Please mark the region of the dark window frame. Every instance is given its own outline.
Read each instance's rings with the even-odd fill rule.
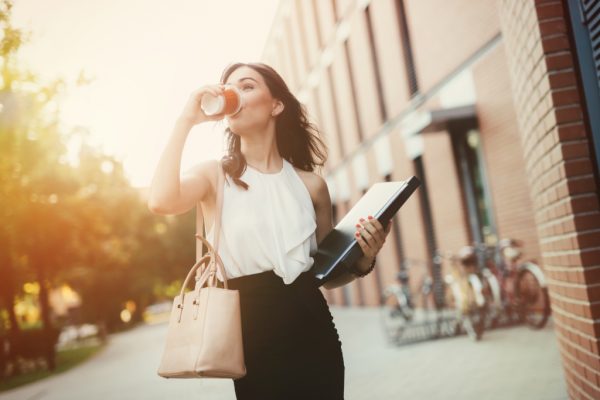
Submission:
[[[568,29],[571,46],[575,51],[575,66],[578,85],[581,89],[582,110],[585,116],[584,121],[590,144],[590,157],[593,162],[595,179],[600,181],[600,112],[595,110],[600,110],[600,84],[599,71],[595,68],[600,68],[600,64],[596,64],[594,60],[594,52],[600,58],[600,49],[593,49],[592,44],[591,32],[588,26],[590,18],[585,11],[599,6],[600,0],[587,1],[587,6],[580,0],[568,0],[563,6],[570,29]],[[598,25],[593,26],[595,40],[599,40],[597,35],[600,31]],[[596,192],[600,199],[600,189]]]
[[[413,97],[419,93],[418,79],[415,65],[408,24],[405,11],[404,0],[395,0],[396,8],[397,20],[402,47],[403,59],[405,66],[407,82],[410,96]]]

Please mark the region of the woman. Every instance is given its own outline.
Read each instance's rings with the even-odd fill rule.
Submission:
[[[227,179],[223,195],[222,227],[219,252],[225,266],[229,287],[240,291],[244,353],[247,376],[233,381],[237,399],[343,399],[344,385],[344,365],[339,338],[326,302],[310,269],[317,244],[333,229],[331,201],[324,178],[312,172],[315,166],[324,164],[323,145],[313,125],[308,122],[304,108],[292,94],[281,77],[269,66],[260,63],[240,64],[229,65],[223,73],[221,83],[236,85],[243,99],[243,106],[236,114],[225,117],[227,124],[228,153],[222,163]],[[199,164],[180,177],[180,164],[182,149],[189,131],[194,125],[207,121],[224,119],[224,115],[206,116],[198,104],[205,93],[219,94],[223,89],[222,84],[203,87],[193,92],[177,122],[154,175],[148,205],[155,214],[179,214],[189,211],[199,200],[208,220],[212,221],[215,211],[218,161],[208,161]],[[372,270],[375,257],[389,232],[376,220],[368,216],[357,221],[357,238],[364,255],[354,267],[352,274],[362,276]],[[212,227],[206,238],[213,243]],[[340,277],[341,282],[349,280],[347,275]]]

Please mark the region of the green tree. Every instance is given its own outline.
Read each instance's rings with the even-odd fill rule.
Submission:
[[[51,327],[49,320],[46,279],[47,266],[61,257],[60,251],[49,251],[53,237],[44,235],[44,227],[50,225],[61,230],[68,222],[61,214],[53,212],[60,192],[69,192],[73,186],[65,168],[56,167],[50,180],[42,167],[57,162],[64,149],[60,140],[54,116],[47,112],[47,106],[53,102],[53,98],[61,86],[60,80],[44,86],[39,84],[34,74],[18,69],[16,55],[19,48],[26,39],[26,35],[12,27],[9,19],[12,3],[3,0],[0,4],[0,24],[2,37],[0,44],[0,103],[0,179],[1,185],[0,210],[3,223],[0,232],[1,273],[6,278],[2,288],[3,300],[7,305],[13,334],[18,333],[12,305],[19,278],[28,276],[19,268],[32,262],[36,265],[35,276],[41,285],[40,301],[45,328],[48,338]],[[54,360],[52,347],[48,345],[47,350],[51,369]]]
[[[135,300],[139,310],[162,294],[156,289],[183,277],[194,260],[193,212],[176,218],[152,215],[137,190],[131,187],[119,161],[90,146],[85,128],[66,129],[61,122],[59,96],[67,89],[64,81],[59,79],[43,84],[35,74],[20,67],[17,56],[19,48],[27,39],[27,35],[10,25],[11,0],[0,0],[0,219],[0,303],[8,312],[9,326],[14,335],[18,335],[18,322],[14,314],[14,298],[19,295],[24,282],[37,281],[40,285],[40,303],[44,328],[49,338],[52,323],[47,290],[65,282],[71,284],[82,296],[83,321],[106,323],[110,330],[120,325],[119,314],[126,300]],[[74,165],[68,158],[68,143],[80,143],[77,161]]]

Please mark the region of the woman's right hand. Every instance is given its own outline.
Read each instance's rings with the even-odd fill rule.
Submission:
[[[225,115],[221,114],[208,116],[201,110],[200,103],[204,94],[209,93],[215,96],[222,94],[223,90],[223,85],[206,85],[192,92],[188,99],[180,116],[180,119],[184,120],[194,125],[208,121],[215,121],[223,119]]]

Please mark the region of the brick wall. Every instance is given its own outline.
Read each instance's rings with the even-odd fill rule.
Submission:
[[[422,221],[422,211],[419,199],[421,195],[421,191],[417,191],[405,204],[400,210],[396,217],[399,224],[400,232],[404,250],[404,258],[411,260],[419,260],[428,261],[429,256],[427,252],[425,227]],[[394,131],[390,136],[390,143],[395,155],[394,159],[395,167],[392,176],[392,180],[402,180],[408,177],[416,174],[412,160],[405,156],[405,145],[398,131]],[[387,274],[385,284],[393,283],[394,279],[393,275]]]
[[[379,65],[381,77],[383,84],[383,94],[386,107],[387,115],[391,116],[399,113],[407,106],[410,99],[410,95],[407,76],[402,54],[403,48],[400,38],[400,28],[398,22],[398,18],[397,5],[395,0],[379,0],[371,2],[370,6],[375,45],[375,49],[379,57]]]
[[[520,136],[513,103],[504,44],[500,44],[472,68],[477,100],[477,110],[481,140],[491,193],[499,238],[511,237],[524,241],[524,259],[540,259],[537,231],[533,228],[535,222],[527,178],[526,174],[515,174],[515,171],[525,171],[525,162],[520,143]]]
[[[548,280],[555,325],[570,397],[574,399],[600,399],[600,354],[598,348],[600,333],[600,215],[597,183],[594,179],[592,162],[589,157],[591,149],[581,107],[581,91],[576,78],[574,49],[570,41],[567,12],[560,1],[504,0],[499,2],[502,30],[505,41],[531,196],[533,201],[543,263]]]
[[[465,59],[473,54],[479,47],[497,34],[500,31],[495,0],[454,0],[450,1],[428,0],[405,0],[405,5],[421,92],[426,91],[445,77],[448,73],[459,66]]]
[[[335,92],[335,96],[339,107],[340,127],[344,140],[344,145],[346,149],[354,149],[359,146],[360,142],[359,137],[359,131],[360,127],[357,125],[354,113],[354,107],[352,95],[351,81],[349,75],[347,62],[344,47],[341,43],[335,45],[335,57],[331,67]]]
[[[425,172],[431,203],[431,208],[434,228],[436,233],[438,247],[443,251],[455,252],[461,247],[469,243],[469,236],[466,211],[462,199],[459,177],[452,154],[449,132],[443,132],[424,134],[424,148],[423,159],[425,167]]]
[[[378,107],[377,90],[375,76],[375,67],[371,55],[365,13],[363,10],[357,10],[352,13],[350,21],[351,29],[350,35],[348,40],[350,61],[353,67],[354,77],[354,84],[356,88],[358,109],[360,114],[361,130],[363,138],[368,138],[377,132],[383,122],[380,118]]]

